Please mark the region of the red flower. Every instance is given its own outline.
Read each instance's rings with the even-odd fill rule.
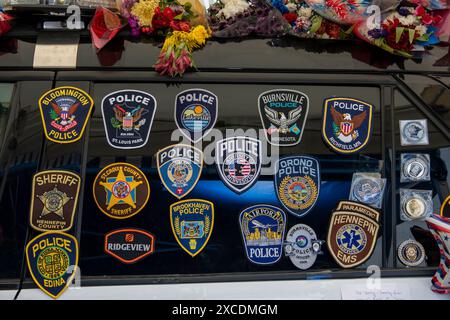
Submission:
[[[189,23],[181,21],[176,21],[174,20],[170,22],[170,28],[174,30],[188,32],[190,31],[190,27]]]
[[[432,16],[428,14],[424,14],[423,16],[422,14],[422,22],[427,25],[433,24],[434,20]]]
[[[340,35],[340,27],[338,24],[329,22],[331,23],[329,23],[326,24],[326,31],[330,38],[335,39],[339,39]]]
[[[345,5],[342,1],[338,0],[326,0],[326,5],[334,10],[337,15],[342,19],[344,19],[347,15],[347,9]]]
[[[417,16],[423,16],[425,13],[426,12],[424,7],[422,6],[418,6],[417,8],[416,6],[415,12]]]
[[[283,14],[283,16],[288,23],[290,24],[294,23],[297,19],[297,14],[295,13],[285,13],[287,14]]]
[[[165,28],[169,27],[171,22],[175,16],[174,12],[171,8],[167,7],[161,12],[161,11],[160,7],[157,7],[154,12],[154,15],[152,19],[152,26],[154,29],[158,29]]]

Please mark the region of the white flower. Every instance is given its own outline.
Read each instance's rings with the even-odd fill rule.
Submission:
[[[409,15],[405,17],[400,17],[399,20],[402,25],[413,25],[417,24],[417,20],[415,16],[413,15]]]
[[[301,7],[298,11],[298,15],[301,16],[306,17],[310,17],[312,14],[312,9],[309,7]]]
[[[427,27],[423,25],[418,25],[420,26],[416,26],[415,29],[419,34],[421,36],[427,33]]]
[[[219,11],[218,14],[219,16],[222,15],[227,19],[245,11],[250,6],[248,2],[244,0],[222,0],[220,1],[224,4],[224,8]]]
[[[297,5],[293,3],[290,3],[286,4],[286,6],[291,13],[296,11],[297,9]]]

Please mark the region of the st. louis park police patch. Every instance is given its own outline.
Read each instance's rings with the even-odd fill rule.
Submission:
[[[86,126],[93,104],[92,98],[84,91],[78,88],[67,86],[63,86],[51,90],[42,95],[39,101],[39,106],[45,134],[48,139],[54,142],[63,144],[78,141],[82,136]]]
[[[320,172],[319,161],[315,158],[308,156],[294,156],[290,157],[285,157],[276,162],[274,179],[275,187],[279,201],[282,203],[283,207],[291,213],[299,217],[306,215],[314,206],[318,198],[320,191]]]
[[[136,262],[153,253],[155,249],[155,237],[149,232],[143,230],[128,228],[111,231],[105,235],[105,252],[113,257],[126,264],[131,264]]]
[[[110,146],[121,149],[131,149],[143,147],[147,143],[156,109],[156,99],[148,93],[137,90],[128,89],[112,92],[105,96],[102,101],[101,107],[107,140]]]
[[[335,151],[339,153],[348,154],[358,152],[366,146],[370,140],[372,127],[373,105],[356,99],[348,98],[334,98],[325,99],[322,132],[323,140]]]
[[[47,232],[37,236],[28,243],[26,247],[26,257],[29,271],[34,281],[40,289],[53,298],[58,298],[69,285],[75,276],[78,262],[78,244],[76,238],[68,234],[60,232]]]
[[[200,177],[203,165],[203,152],[200,150],[190,145],[176,144],[159,150],[156,156],[158,171],[162,182],[168,191],[173,195],[179,199],[185,196],[194,188]]]

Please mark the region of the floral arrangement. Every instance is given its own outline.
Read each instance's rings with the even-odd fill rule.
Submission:
[[[6,33],[12,28],[11,23],[13,19],[10,15],[2,11],[0,7],[0,36]]]
[[[367,8],[372,4],[372,0],[305,0],[309,7],[310,7],[316,12],[327,19],[339,24],[353,24],[365,18],[367,14]],[[396,0],[390,0],[396,2]]]
[[[94,16],[89,25],[90,35],[91,33],[92,42],[94,46],[97,50],[101,50],[105,45],[111,41],[124,25],[119,16],[113,12],[107,9],[102,7],[98,7],[95,12]]]

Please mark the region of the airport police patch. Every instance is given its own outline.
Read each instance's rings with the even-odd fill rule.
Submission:
[[[440,210],[440,215],[444,217],[450,217],[450,194],[442,203]]]
[[[322,135],[327,144],[335,151],[339,153],[348,154],[358,152],[368,144],[371,136],[372,124],[373,106],[368,103],[356,99],[348,98],[330,98],[325,100],[322,133]]]
[[[58,298],[69,285],[75,276],[78,262],[78,246],[77,239],[71,235],[61,232],[47,232],[38,235],[27,244],[26,249],[26,257],[29,271],[34,281],[39,288],[54,299]]]
[[[196,89],[189,89],[179,93],[175,99],[175,109],[174,113],[175,121],[182,134],[188,138],[192,142],[197,142],[209,133],[214,126],[217,120],[218,110],[218,99],[216,95],[208,90],[195,88]]]
[[[173,233],[176,240],[183,250],[193,257],[200,253],[207,244],[212,233],[214,222],[214,206],[212,202],[200,199],[191,199],[187,200],[182,200],[171,205],[170,208],[170,221]]]
[[[255,264],[260,264],[264,265],[276,263],[281,258],[284,235],[287,221],[285,213],[279,208],[269,205],[262,204],[252,206],[244,210],[240,213],[239,220],[245,248],[248,259]]]
[[[226,186],[236,193],[241,193],[247,190],[257,182],[261,169],[261,160],[262,156],[261,141],[249,137],[242,136],[238,137],[231,137],[218,141],[216,145],[216,165],[219,175]]]
[[[113,92],[105,96],[102,101],[101,108],[106,135],[107,140],[110,146],[120,149],[131,149],[143,147],[147,143],[151,129],[157,105],[156,100],[153,96],[143,91],[127,89]]]
[[[39,100],[39,107],[44,129],[45,135],[48,139],[54,142],[63,144],[78,141],[82,136],[86,126],[93,104],[92,98],[84,91],[78,88],[68,86],[64,86],[50,90],[42,95]]]
[[[279,201],[282,203],[283,207],[291,213],[299,217],[306,215],[314,206],[318,198],[320,190],[320,169],[318,159],[308,156],[293,156],[282,158],[276,162],[274,179],[275,187]]]
[[[157,156],[156,154],[158,172],[162,182],[166,188],[171,194],[180,199],[188,194],[196,185],[200,177],[203,165],[203,152],[200,150],[190,145],[176,144],[164,148],[158,151]]]
[[[285,89],[276,89],[262,93],[258,99],[258,108],[266,137],[270,144],[281,146],[292,146],[298,144],[301,140],[308,113],[309,105],[308,97],[305,94],[295,90]]]
[[[149,232],[137,229],[127,228],[112,231],[105,235],[105,252],[113,257],[126,264],[131,264],[136,262],[153,253],[155,249],[155,237]]]
[[[298,268],[302,270],[306,270],[313,266],[317,258],[317,254],[321,252],[321,246],[323,241],[318,240],[315,231],[310,227],[304,224],[296,224],[287,233],[285,242],[284,243],[285,255],[290,258],[291,262]]]
[[[47,170],[36,173],[33,177],[31,202],[30,211],[30,226],[34,229],[40,231],[66,231],[72,228],[74,218],[76,211],[77,204],[81,181],[81,178],[75,173],[63,170]]]

